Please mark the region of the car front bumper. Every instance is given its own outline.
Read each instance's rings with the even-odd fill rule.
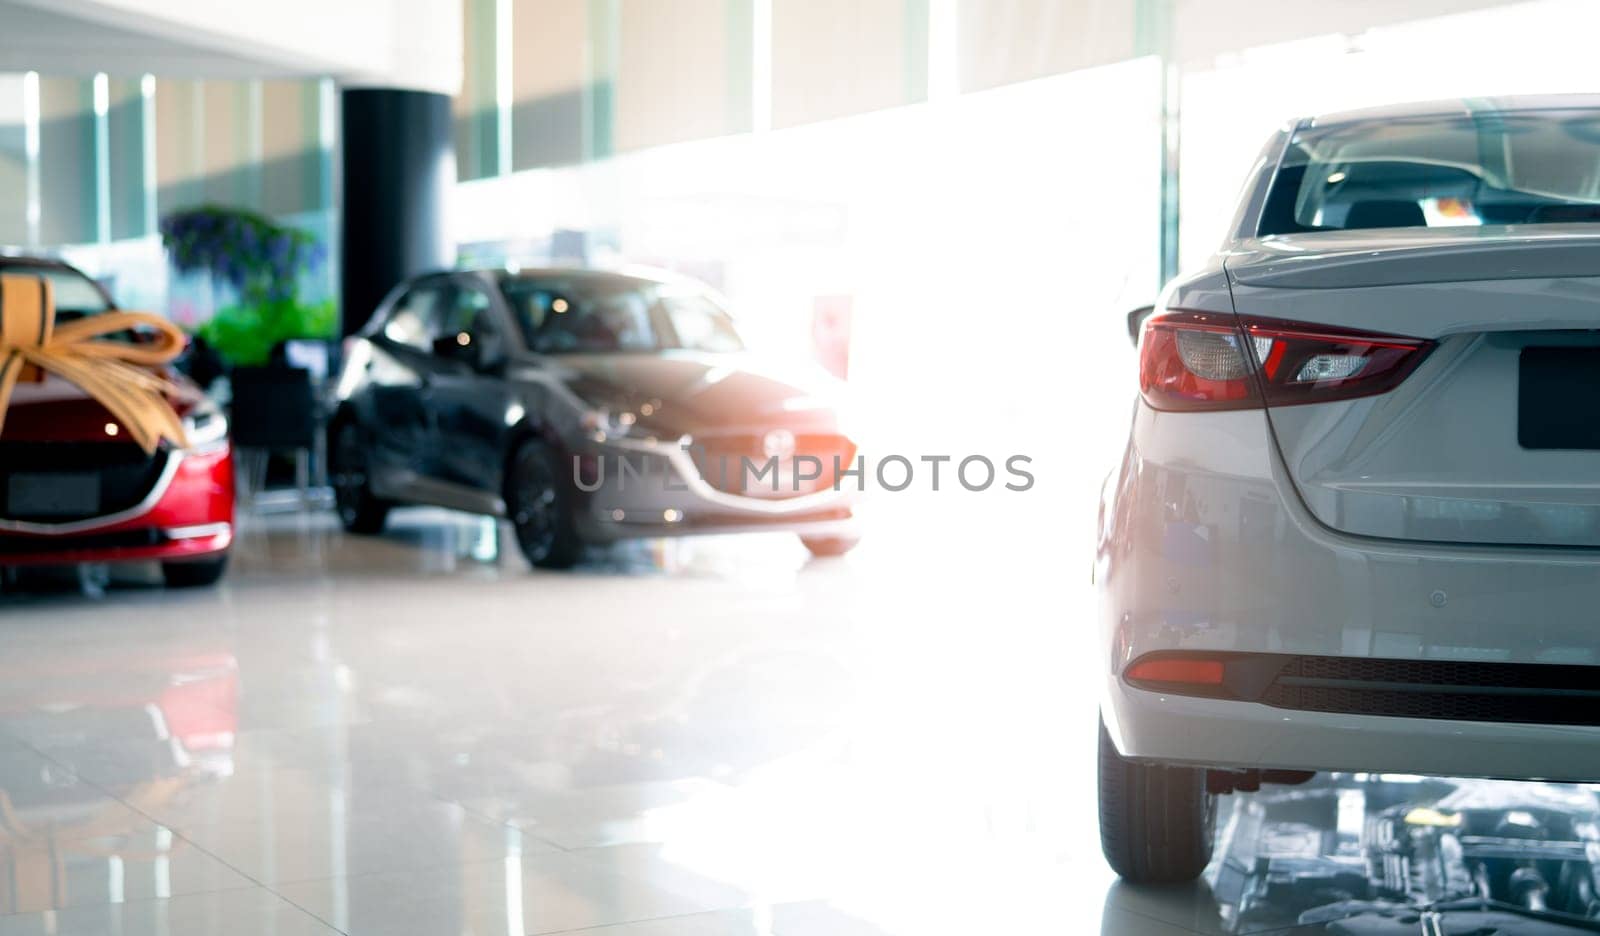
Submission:
[[[1226,767],[1370,771],[1600,781],[1600,724],[1558,725],[1300,709],[1138,688],[1123,679],[1127,666],[1153,652],[1221,652],[1351,659],[1595,667],[1595,686],[1600,688],[1600,551],[1457,546],[1379,540],[1343,535],[1318,524],[1295,495],[1259,411],[1166,414],[1139,404],[1122,466],[1106,484],[1095,572],[1099,601],[1103,717],[1120,751],[1133,758]]]
[[[859,537],[860,523],[857,512],[861,492],[852,484],[778,497],[746,496],[720,490],[704,477],[684,447],[660,442],[620,439],[590,449],[587,457],[605,460],[609,469],[593,479],[593,489],[583,491],[578,518],[579,531],[586,540],[602,542],[628,538],[767,532],[791,532],[807,537]],[[623,477],[615,468],[624,457],[638,472]]]
[[[0,530],[0,566],[40,565],[91,562],[204,559],[225,553],[232,544],[234,533],[234,480],[231,450],[225,445],[204,451],[173,453],[167,470],[144,502],[135,509],[106,517],[52,524],[4,522]]]

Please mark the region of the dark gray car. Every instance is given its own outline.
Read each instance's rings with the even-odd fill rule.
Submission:
[[[566,567],[578,560],[584,544],[632,537],[768,530],[793,531],[816,555],[840,555],[858,541],[854,508],[861,484],[855,443],[841,428],[836,404],[842,384],[817,366],[783,366],[750,353],[714,293],[688,279],[579,270],[449,272],[425,275],[394,289],[349,351],[339,385],[329,449],[339,516],[351,532],[378,533],[393,505],[427,504],[508,517],[530,562],[541,567]]]

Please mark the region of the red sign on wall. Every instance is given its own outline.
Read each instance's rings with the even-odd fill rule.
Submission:
[[[853,296],[847,295],[815,297],[814,302],[812,332],[813,353],[817,361],[828,370],[842,379],[847,378],[848,372],[853,306]]]

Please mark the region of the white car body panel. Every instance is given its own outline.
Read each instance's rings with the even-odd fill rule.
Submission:
[[[1281,134],[1268,145],[1240,207],[1238,232],[1207,268],[1168,287],[1158,307],[1306,323],[1431,340],[1438,344],[1400,385],[1378,396],[1226,411],[1164,412],[1139,401],[1122,462],[1103,491],[1095,577],[1106,668],[1101,713],[1119,752],[1134,759],[1214,767],[1367,771],[1600,781],[1600,716],[1593,727],[1314,711],[1134,688],[1122,674],[1147,653],[1206,651],[1369,660],[1593,666],[1600,691],[1600,451],[1522,449],[1517,437],[1518,357],[1526,346],[1600,346],[1600,223],[1326,232],[1254,238],[1262,185],[1287,137]],[[1600,694],[1570,704],[1600,707]]]
[[[1297,289],[1334,289],[1429,283],[1455,283],[1494,279],[1525,279],[1593,276],[1600,256],[1600,235],[1591,224],[1545,224],[1428,228],[1401,228],[1320,232],[1312,235],[1282,235],[1265,239],[1245,238],[1226,258],[1235,281],[1249,286]]]
[[[1103,506],[1101,549],[1094,576],[1101,591],[1101,645],[1109,654],[1102,715],[1126,756],[1215,766],[1347,770],[1579,780],[1600,779],[1600,728],[1499,724],[1290,711],[1261,704],[1177,696],[1131,688],[1119,676],[1130,661],[1157,649],[1224,650],[1395,659],[1600,664],[1600,551],[1528,550],[1383,542],[1340,534],[1321,526],[1293,497],[1280,462],[1263,442],[1267,430],[1262,412],[1162,413],[1139,403],[1119,485]]]
[[[1423,541],[1600,547],[1600,451],[1523,450],[1517,443],[1517,379],[1519,355],[1526,346],[1600,345],[1600,277],[1537,277],[1340,288],[1292,289],[1235,284],[1233,295],[1238,314],[1328,324],[1435,340],[1440,344],[1405,382],[1386,394],[1347,401],[1269,408],[1273,430],[1300,493],[1319,520],[1344,531],[1371,536]],[[1589,270],[1600,270],[1598,251]]]

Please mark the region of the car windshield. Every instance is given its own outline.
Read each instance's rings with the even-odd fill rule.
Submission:
[[[531,351],[542,353],[684,350],[723,352],[738,351],[744,347],[729,315],[704,293],[623,280],[606,280],[590,277],[555,278],[507,277],[500,285]]]
[[[56,312],[56,321],[62,323],[107,311],[109,307],[103,295],[93,282],[74,270],[45,266],[0,264],[0,272],[42,277],[51,283]]]
[[[1494,111],[1350,122],[1296,131],[1269,192],[1259,231],[1261,236],[1331,230],[1589,222],[1600,221],[1600,111],[1575,109],[1512,112]]]

